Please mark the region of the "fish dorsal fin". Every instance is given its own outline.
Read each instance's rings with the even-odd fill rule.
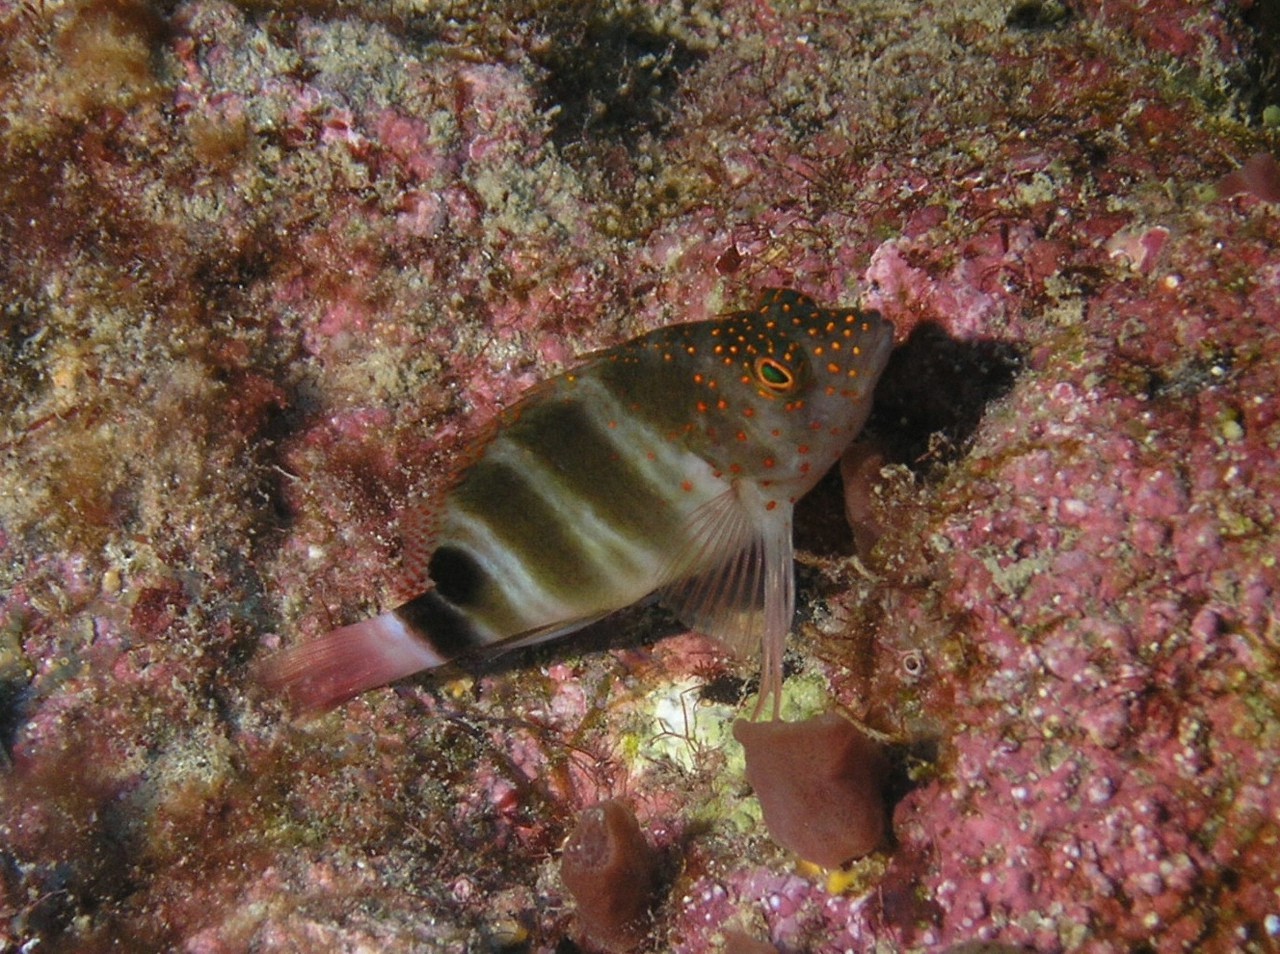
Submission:
[[[397,593],[406,599],[424,592],[432,586],[428,569],[435,542],[436,507],[426,503],[417,503],[406,507],[399,516],[400,548],[400,572],[397,582]]]
[[[808,295],[795,289],[774,287],[763,289],[758,298],[757,305],[757,311],[770,306],[789,306],[808,311],[815,310],[819,307],[816,301]]]
[[[769,510],[757,487],[746,481],[736,483],[693,513],[687,544],[675,556],[665,574],[657,595],[686,625],[713,638],[746,659],[761,659],[761,702],[772,694],[776,707],[781,686],[782,655],[795,607],[791,504],[780,502]]]

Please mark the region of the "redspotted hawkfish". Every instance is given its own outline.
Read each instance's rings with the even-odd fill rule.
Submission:
[[[406,539],[404,561],[425,567],[425,592],[394,609],[280,653],[267,662],[266,680],[304,710],[325,709],[358,693],[468,655],[525,646],[564,635],[656,594],[687,626],[761,662],[761,685],[756,711],[772,695],[776,714],[781,687],[783,646],[794,613],[793,505],[820,479],[862,427],[893,342],[893,325],[874,312],[822,307],[796,290],[766,290],[754,309],[659,329],[585,358],[579,366],[535,386],[499,416],[428,516],[425,530]]]

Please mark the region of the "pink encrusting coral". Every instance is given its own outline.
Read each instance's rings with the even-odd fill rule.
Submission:
[[[784,951],[996,949],[1264,953],[1280,943],[1279,798],[1280,492],[1280,220],[1273,200],[1276,30],[1261,6],[1174,0],[966,5],[568,4],[521,0],[432,5],[74,0],[0,5],[0,949],[59,950],[557,950],[578,928],[556,859],[581,810],[612,797],[632,803],[667,867],[641,948],[700,954],[746,939]],[[904,759],[883,849],[833,874],[794,865],[757,828],[729,727],[751,702],[750,674],[655,610],[633,610],[555,646],[365,694],[324,718],[297,725],[250,678],[263,657],[403,601],[397,522],[445,486],[493,412],[573,358],[658,326],[748,306],[768,286],[880,309],[899,331],[868,430],[873,443],[847,458],[856,488],[823,483],[796,510],[800,606],[788,647],[788,719],[838,706],[893,742]]]

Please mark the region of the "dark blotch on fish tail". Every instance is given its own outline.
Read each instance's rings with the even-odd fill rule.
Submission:
[[[396,608],[394,613],[413,633],[423,639],[441,656],[447,660],[455,659],[485,646],[485,640],[463,613],[444,598],[438,590],[431,590]]]

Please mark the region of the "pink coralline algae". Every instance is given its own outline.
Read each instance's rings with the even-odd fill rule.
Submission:
[[[593,4],[506,0],[444,5],[71,0],[0,3],[0,950],[54,951],[567,950],[578,927],[557,861],[580,812],[604,799],[626,800],[663,861],[662,888],[637,949],[702,954],[749,941],[789,954],[855,951],[1268,952],[1280,945],[1280,617],[1280,405],[1280,221],[1274,200],[1278,35],[1266,5],[1187,0],[888,4]],[[656,327],[748,306],[766,286],[879,309],[899,331],[863,446],[797,510],[799,605],[786,659],[788,712],[843,710],[893,745],[890,830],[879,850],[832,873],[796,863],[763,836],[728,727],[752,702],[751,673],[649,608],[590,626],[577,640],[369,693],[322,718],[297,724],[251,678],[266,654],[397,604],[400,515],[438,494],[494,411],[573,358]]]

